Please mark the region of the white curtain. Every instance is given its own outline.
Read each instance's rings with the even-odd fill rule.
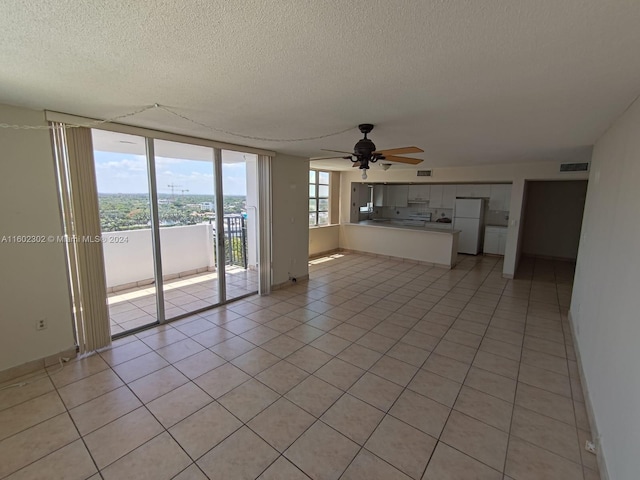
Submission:
[[[65,233],[68,239],[66,243],[70,281],[71,285],[76,335],[80,353],[88,352],[110,345],[111,337],[107,302],[102,243],[98,240],[101,236],[101,232],[91,132],[89,128],[66,128],[60,123],[53,123],[53,141],[56,160]]]
[[[258,202],[258,227],[259,259],[259,295],[268,295],[271,291],[272,278],[271,257],[271,237],[272,239],[271,222],[272,207],[271,198],[271,169],[272,157],[265,155],[258,155],[257,167],[258,189],[259,193]]]

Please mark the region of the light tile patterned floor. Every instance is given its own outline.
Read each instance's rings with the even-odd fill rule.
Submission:
[[[218,272],[205,272],[164,282],[165,304],[165,318],[172,318],[219,303],[218,286]],[[114,292],[108,295],[108,299],[111,329],[111,335],[120,333],[156,322],[157,318],[155,286],[151,285]],[[235,266],[226,266],[226,287],[228,300],[258,291],[258,272],[254,270],[248,270]]]
[[[359,255],[338,255],[312,263],[310,281],[265,297],[255,297],[116,341],[114,347],[38,376],[27,386],[0,391],[0,478],[35,478],[55,472],[61,479],[101,478],[254,479],[446,479],[597,480],[595,456],[580,448],[590,436],[574,353],[565,316],[571,293],[572,266],[562,263],[525,261],[516,281],[501,279],[501,263],[494,258],[466,257],[453,271]]]

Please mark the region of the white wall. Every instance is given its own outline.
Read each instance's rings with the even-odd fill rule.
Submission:
[[[105,261],[105,271],[107,287],[121,286],[131,283],[154,278],[154,270],[151,233],[151,229],[114,232],[103,233],[103,249]],[[215,266],[213,244],[213,226],[208,224],[201,225],[166,227],[160,229],[160,238],[163,276],[172,275]],[[119,239],[126,239],[125,243],[113,242]]]
[[[0,371],[69,349],[74,343],[64,249],[64,245],[55,243],[21,244],[0,243]],[[24,130],[0,129],[0,237],[18,235],[61,235],[62,231],[50,137],[48,130]],[[0,122],[13,124],[46,125],[43,112],[0,105]],[[35,320],[47,317],[48,329],[35,331]]]
[[[640,224],[638,217],[640,206],[640,102],[636,101],[597,142],[594,149],[580,243],[571,312],[587,388],[594,415],[595,425],[601,437],[601,449],[611,479],[636,479],[640,470],[640,457],[637,452],[640,441],[640,263]]]
[[[391,169],[387,171],[383,171],[376,167],[369,169],[367,182],[378,183],[382,182],[449,183],[491,183],[512,182],[509,226],[503,271],[504,275],[512,277],[516,269],[519,258],[518,251],[518,244],[525,180],[547,180],[562,179],[567,180],[586,179],[589,174],[582,172],[559,173],[559,162],[539,162],[529,163],[440,168],[433,168],[433,176],[426,181],[421,177],[417,177],[415,169]],[[351,182],[361,182],[361,170],[344,172],[341,176],[341,223],[349,222],[349,198],[344,198],[345,194],[350,194],[350,188]],[[429,165],[417,167],[424,170]]]
[[[527,182],[527,203],[523,220],[524,227],[522,249],[522,254],[575,260],[577,256],[587,187],[587,181],[559,181],[541,182]]]
[[[340,227],[339,225],[332,225],[328,226],[316,227],[309,228],[309,256],[317,255],[321,253],[327,252],[338,249],[340,245],[339,239]]]
[[[308,158],[277,154],[272,163],[272,283],[277,285],[288,281],[289,275],[298,278],[308,275],[309,236],[308,215],[308,192],[309,162]]]
[[[386,256],[399,257],[417,261],[431,263],[439,266],[452,267],[456,260],[459,235],[446,232],[431,231],[419,229],[405,229],[389,227],[382,227],[354,224],[345,224],[340,226],[340,247],[350,250],[354,250]]]

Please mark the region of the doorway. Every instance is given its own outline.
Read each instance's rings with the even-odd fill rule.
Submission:
[[[526,256],[549,259],[575,261],[577,256],[588,182],[584,180],[578,181],[527,181],[525,188],[526,202],[523,219],[522,254]]]

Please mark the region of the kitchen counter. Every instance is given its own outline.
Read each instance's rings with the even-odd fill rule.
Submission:
[[[457,257],[459,230],[441,230],[424,227],[405,225],[368,220],[357,223],[350,223],[341,225],[340,236],[340,243],[345,249],[418,261],[449,268],[455,266]]]
[[[452,224],[441,223],[437,222],[425,222],[425,226],[420,226],[406,225],[402,223],[397,223],[400,221],[387,220],[383,221],[369,220],[365,220],[358,223],[358,225],[371,226],[389,228],[408,229],[422,231],[430,231],[436,233],[450,234],[454,233],[458,233],[461,231],[452,229]],[[437,226],[441,224],[441,227]]]

